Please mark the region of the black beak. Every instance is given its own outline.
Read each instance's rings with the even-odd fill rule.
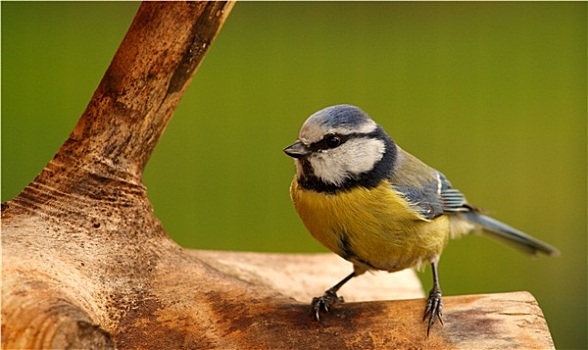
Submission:
[[[296,141],[295,143],[287,147],[282,150],[289,156],[297,159],[303,157],[309,154],[310,152],[304,144],[300,141]]]

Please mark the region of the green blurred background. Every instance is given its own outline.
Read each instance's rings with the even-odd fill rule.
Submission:
[[[288,187],[294,172],[293,162],[280,151],[295,139],[300,125],[313,112],[330,104],[355,103],[377,120],[402,147],[445,173],[471,202],[491,210],[495,217],[560,247],[562,257],[533,259],[482,236],[452,241],[446,250],[439,268],[444,295],[528,290],[534,294],[543,309],[558,348],[586,348],[587,313],[586,130],[586,2],[367,3],[251,2],[237,4],[193,81],[147,167],[144,179],[157,214],[169,234],[181,245],[189,248],[291,252],[326,251],[308,235],[289,202]],[[53,156],[78,120],[134,16],[139,3],[105,3],[2,2],[2,202],[11,199],[25,187]],[[420,274],[426,289],[430,288],[430,271]]]

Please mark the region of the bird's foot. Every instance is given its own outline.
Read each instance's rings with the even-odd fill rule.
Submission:
[[[434,322],[437,317],[442,325],[443,324],[442,313],[443,304],[442,301],[442,295],[441,290],[437,287],[432,287],[434,288],[430,291],[423,319],[424,321],[428,316],[427,337],[429,334],[430,329]]]
[[[337,302],[344,302],[344,298],[337,295],[335,290],[329,289],[322,296],[313,298],[311,304],[312,310],[314,317],[317,321],[320,321],[320,313],[321,309],[328,313],[329,307],[333,304]]]

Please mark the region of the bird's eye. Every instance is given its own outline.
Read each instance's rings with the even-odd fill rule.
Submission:
[[[330,135],[332,136],[328,136],[325,140],[326,144],[329,148],[333,148],[338,147],[341,143],[341,138],[335,135]]]

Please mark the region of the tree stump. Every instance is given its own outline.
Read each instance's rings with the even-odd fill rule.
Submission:
[[[169,239],[155,216],[142,181],[144,167],[200,63],[233,6],[231,2],[146,2],[141,5],[127,34],[81,118],[60,150],[35,179],[17,197],[2,205],[2,348],[78,348],[181,349],[215,348],[222,349],[289,348],[553,348],[545,321],[534,299],[527,293],[454,297],[445,297],[446,325],[436,325],[428,338],[421,318],[425,302],[420,284],[411,271],[385,276],[362,276],[342,291],[348,301],[403,298],[412,300],[357,302],[335,305],[319,324],[310,317],[308,301],[351,270],[350,265],[329,254],[312,255],[241,253],[185,250]]]

